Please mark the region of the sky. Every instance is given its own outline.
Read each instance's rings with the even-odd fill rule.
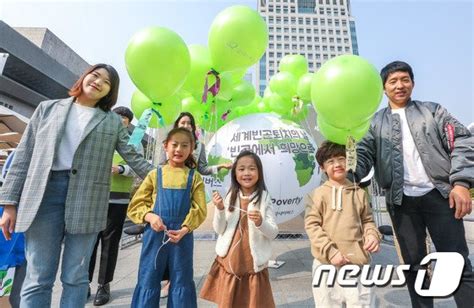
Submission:
[[[395,60],[407,61],[413,68],[415,76],[415,86],[412,99],[437,102],[443,105],[462,123],[466,125],[474,122],[474,1],[470,0],[401,0],[397,1],[379,0],[351,0],[351,8],[356,24],[359,54],[368,60],[379,70],[386,64]],[[124,54],[129,41],[133,34],[147,26],[161,26],[169,28],[179,34],[187,44],[207,44],[207,34],[213,19],[222,10],[229,6],[241,4],[256,8],[257,0],[110,0],[55,0],[0,0],[0,18],[12,27],[47,27],[88,62],[92,64],[102,62],[111,64],[118,69],[121,79],[121,85],[118,105],[128,106],[135,87],[128,76],[125,67]],[[386,98],[381,102],[381,107],[386,106]]]

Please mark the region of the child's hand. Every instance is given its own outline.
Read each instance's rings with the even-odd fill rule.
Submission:
[[[256,210],[253,210],[248,212],[248,218],[252,221],[254,222],[257,227],[260,227],[262,223],[262,217],[260,211]]]
[[[218,164],[218,169],[222,169],[222,168],[230,170],[232,168],[233,164],[234,163],[224,163],[219,165]]]
[[[370,234],[365,237],[365,242],[363,248],[364,249],[369,252],[374,253],[378,251],[380,247],[378,238],[375,236],[371,234]]]
[[[178,243],[188,232],[189,234],[189,228],[185,226],[178,230],[169,230],[168,233],[168,237],[169,237],[171,242],[174,243]]]
[[[118,166],[112,166],[111,169],[111,173],[115,175],[119,174],[120,170]]]
[[[222,210],[224,209],[224,205],[223,200],[219,193],[216,191],[214,191],[212,200],[214,205],[215,205],[217,209]]]
[[[350,260],[339,251],[330,259],[331,264],[337,266],[342,266],[348,263],[350,263]]]
[[[166,230],[166,227],[163,222],[161,218],[157,214],[153,213],[150,212],[145,215],[145,219],[144,220],[150,224],[150,226],[154,231],[159,232]]]

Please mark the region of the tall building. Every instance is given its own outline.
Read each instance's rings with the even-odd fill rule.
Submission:
[[[35,109],[41,101],[53,98],[68,97],[68,90],[88,66],[90,65],[73,50],[46,28],[13,28],[1,20],[0,23],[0,105],[12,110],[28,118],[32,115]]]
[[[257,88],[262,96],[271,76],[278,72],[278,65],[281,58],[288,54],[301,54],[307,58],[310,72],[314,72],[327,60],[342,54],[358,54],[357,42],[354,19],[351,14],[350,7],[350,0],[258,0],[258,10],[267,23],[269,30],[269,45],[256,70]]]
[[[68,90],[89,65],[69,47],[46,28],[13,28],[4,22],[0,20],[0,160],[0,170],[7,156],[18,144],[24,131],[27,122],[40,102],[53,98],[68,97]]]

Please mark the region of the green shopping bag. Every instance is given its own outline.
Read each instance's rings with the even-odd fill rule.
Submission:
[[[11,292],[13,284],[13,282],[15,271],[15,267],[12,267],[5,270],[1,270],[0,273],[0,297],[9,296]]]

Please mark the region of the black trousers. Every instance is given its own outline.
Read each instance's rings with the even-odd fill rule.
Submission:
[[[407,285],[413,307],[433,307],[433,297],[422,297],[415,292],[414,286],[418,267],[421,261],[427,254],[425,242],[427,228],[437,252],[458,252],[465,258],[465,264],[460,286],[454,293],[454,298],[458,307],[467,307],[472,308],[474,304],[474,276],[471,263],[468,257],[469,253],[466,241],[463,220],[455,219],[454,214],[455,210],[449,208],[449,200],[444,197],[435,189],[424,195],[419,197],[403,196],[402,206],[392,205],[393,211],[390,216],[392,220],[404,262],[411,265],[412,271],[406,272]],[[425,280],[425,284],[430,283]]]
[[[118,252],[125,218],[127,212],[128,204],[116,204],[110,203],[108,208],[107,223],[106,227],[103,231],[99,232],[98,236],[90,262],[89,267],[89,281],[92,282],[95,267],[97,251],[99,243],[101,243],[101,250],[98,283],[102,285],[111,282],[113,278],[118,256]]]

